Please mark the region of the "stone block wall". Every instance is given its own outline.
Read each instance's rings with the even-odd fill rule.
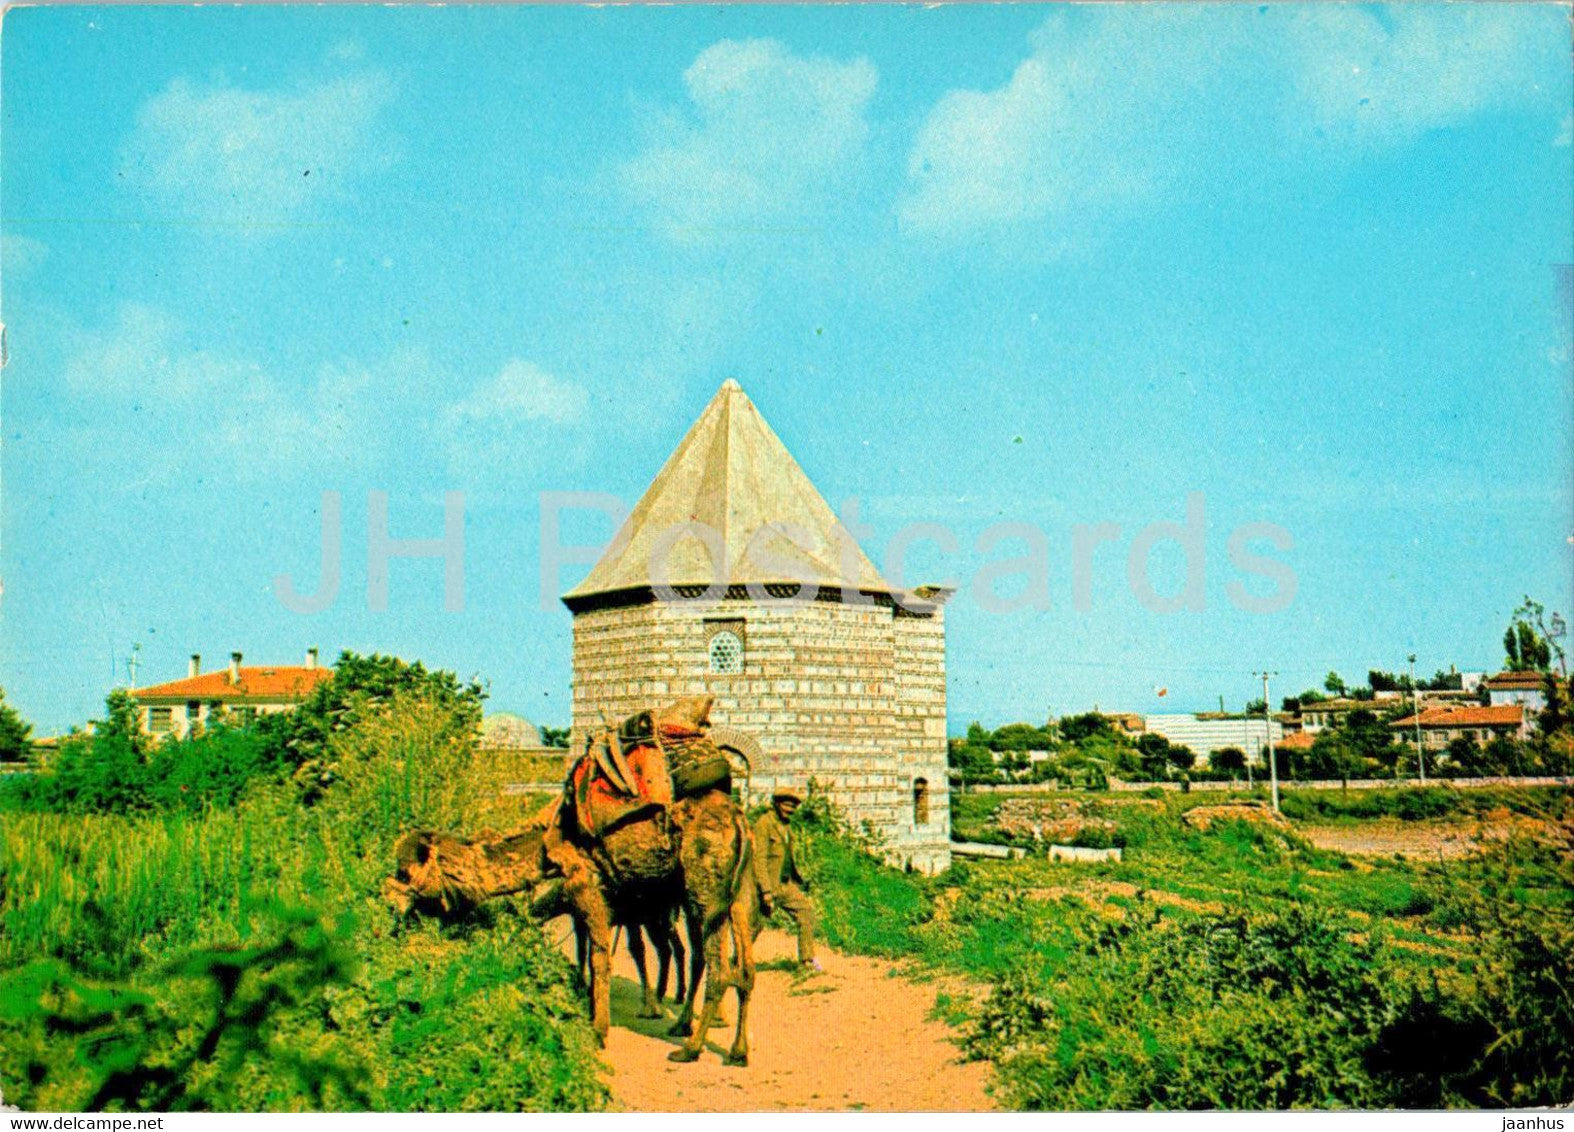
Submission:
[[[819,602],[795,603],[730,600],[709,605],[661,602],[580,612],[573,623],[573,745],[578,750],[587,732],[601,725],[602,713],[614,719],[688,695],[713,694],[712,724],[742,730],[757,740],[763,752],[752,769],[751,800],[761,800],[779,785],[804,789],[812,778],[855,822],[868,821],[882,834],[893,862],[935,872],[950,864],[950,828],[947,784],[943,613],[899,617],[891,607]],[[720,675],[709,672],[708,642],[716,621],[741,622],[745,660],[741,674]]]

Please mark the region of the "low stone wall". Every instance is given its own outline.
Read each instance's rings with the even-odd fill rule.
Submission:
[[[1574,778],[1566,776],[1526,776],[1520,777],[1428,778],[1426,786],[1449,786],[1465,789],[1476,788],[1574,785]],[[1420,784],[1413,778],[1376,780],[1280,781],[1280,791],[1315,790],[1414,788]],[[956,789],[963,793],[1051,793],[1062,792],[1058,784],[1049,782],[1017,784],[978,784]],[[1230,782],[1194,781],[1191,785],[1193,791],[1217,791],[1245,793],[1255,789],[1268,789],[1269,779],[1257,777],[1250,786],[1244,781]],[[1179,791],[1179,782],[1128,782],[1111,779],[1108,792],[1115,793],[1143,792],[1154,787],[1169,791]],[[1078,790],[1072,793],[1095,795],[1102,792]]]

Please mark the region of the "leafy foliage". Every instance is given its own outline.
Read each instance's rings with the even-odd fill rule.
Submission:
[[[28,761],[31,751],[31,727],[12,706],[6,703],[4,690],[0,688],[0,763],[19,763]]]
[[[1054,864],[1039,856],[1008,862],[957,861],[943,878],[914,877],[880,865],[834,830],[816,835],[817,889],[830,938],[846,949],[919,960],[988,981],[992,991],[966,1016],[966,1050],[996,1063],[999,1096],[1012,1106],[1043,1109],[1453,1106],[1545,1102],[1568,1091],[1569,904],[1574,903],[1574,879],[1550,851],[1514,843],[1488,861],[1437,867],[1379,858],[1357,864],[1275,827],[1236,820],[1193,830],[1177,819],[1187,808],[1224,798],[1157,791],[1155,798],[1065,796],[1091,815],[1116,818],[1126,859],[1101,865]],[[1293,791],[1283,797],[1287,816],[1325,821],[1397,816],[1414,820],[1508,809],[1545,818],[1574,804],[1567,788],[1470,790],[1436,787],[1425,790]],[[955,796],[958,824],[973,836],[1010,794]]]
[[[1552,639],[1544,623],[1545,607],[1527,595],[1522,605],[1516,609],[1503,637],[1506,668],[1511,671],[1533,671],[1546,672],[1550,670],[1555,647],[1560,658],[1563,650]]]
[[[82,776],[105,773],[94,751],[122,752],[111,778],[122,792],[77,812],[10,812],[0,827],[0,1030],[7,1098],[30,1108],[146,1107],[282,1110],[310,1108],[577,1110],[606,1103],[594,1044],[568,963],[535,923],[502,913],[486,915],[450,932],[430,923],[407,928],[376,897],[392,865],[394,839],[408,824],[473,829],[483,802],[468,689],[453,699],[417,677],[399,681],[387,696],[347,697],[356,717],[330,729],[321,758],[342,772],[316,790],[310,806],[283,773],[259,773],[230,794],[208,786],[191,761],[233,743],[235,765],[270,748],[266,732],[212,730],[194,740],[144,749],[138,736],[111,724],[81,742]],[[11,1051],[24,1051],[29,1071],[13,1079]]]
[[[396,701],[407,703],[419,700],[429,705],[443,717],[440,734],[433,735],[434,741],[473,736],[480,725],[484,692],[477,682],[462,684],[452,672],[426,669],[420,661],[409,663],[396,657],[373,654],[366,657],[346,650],[335,663],[333,678],[318,685],[297,710],[268,717],[263,722],[270,740],[285,761],[296,767],[295,778],[308,800],[314,799],[338,777],[333,738],[391,710]]]
[[[302,1014],[323,1010],[331,989],[344,986],[354,972],[346,940],[332,938],[309,912],[277,910],[285,930],[275,941],[260,946],[215,948],[192,952],[164,965],[154,976],[165,997],[129,987],[91,983],[60,961],[39,961],[0,980],[0,1017],[12,1028],[32,1091],[62,1110],[232,1111],[249,1107],[246,1089],[258,1080],[269,1080],[283,1095],[296,1094],[312,1108],[365,1108],[370,1102],[361,1082],[364,1075],[339,1039],[320,1049],[297,1049],[293,1041]],[[78,1055],[72,1063],[52,1058],[51,1034],[71,1034]]]

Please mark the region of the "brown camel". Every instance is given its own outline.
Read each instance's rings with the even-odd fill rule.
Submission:
[[[671,1055],[672,1061],[696,1060],[727,988],[738,995],[738,1020],[727,1064],[747,1065],[747,1012],[753,981],[749,832],[740,807],[721,789],[711,789],[672,804],[669,823],[652,818],[631,822],[593,838],[561,821],[548,831],[543,845],[552,869],[563,877],[558,898],[569,908],[587,940],[592,1025],[603,1042],[610,1025],[610,947],[614,922],[667,915],[679,895],[690,939],[690,976],[684,1008],[674,1030],[688,1035],[688,1041]],[[708,969],[700,1025],[693,1024],[699,982]],[[731,936],[732,948],[723,947],[724,934]]]
[[[389,896],[399,905],[433,900],[443,912],[479,902],[494,893],[533,890],[532,910],[567,909],[586,944],[593,1029],[603,1043],[610,1026],[610,960],[613,924],[630,924],[631,952],[637,925],[670,924],[675,907],[682,910],[689,936],[690,975],[682,1013],[673,1030],[689,1039],[669,1056],[676,1061],[695,1061],[729,987],[738,995],[737,1029],[726,1063],[747,1065],[747,1015],[754,982],[752,844],[743,813],[731,797],[727,758],[707,739],[709,696],[674,704],[657,717],[645,714],[626,723],[639,729],[626,752],[615,727],[595,739],[570,774],[563,796],[536,817],[536,828],[480,846],[433,834],[410,835],[400,844],[401,878],[389,882]],[[700,1025],[693,1025],[699,984],[708,968]],[[648,1014],[656,1011],[643,970]],[[674,782],[684,795],[673,802]]]
[[[528,828],[507,837],[485,830],[470,839],[428,830],[414,830],[403,836],[396,847],[397,874],[385,883],[384,895],[398,914],[417,912],[445,919],[465,915],[492,898],[531,891],[530,913],[541,919],[574,911],[561,899],[561,884],[544,880],[543,828]],[[643,1000],[642,1018],[660,1018],[674,959],[676,963],[676,1001],[686,1001],[685,947],[679,937],[673,913],[681,900],[681,890],[672,896],[669,907],[644,919],[618,918],[614,923],[625,930],[630,953],[640,977]],[[654,987],[647,973],[645,936],[657,954],[658,972]],[[576,923],[577,945],[581,977],[586,975],[587,939]]]

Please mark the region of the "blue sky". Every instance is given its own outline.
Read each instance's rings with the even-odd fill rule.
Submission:
[[[975,542],[1000,521],[1041,530],[1047,607],[990,613],[966,584],[948,613],[952,728],[1084,709],[1197,709],[1252,696],[1254,668],[1279,669],[1275,698],[1339,669],[1496,665],[1503,625],[1525,592],[1567,612],[1571,594],[1571,89],[1567,6],[1459,4],[1397,7],[1297,6],[11,9],[0,42],[0,297],[11,357],[4,374],[1,685],[43,733],[90,717],[140,642],[141,683],[183,675],[186,654],[294,663],[306,646],[394,652],[488,679],[494,707],[557,723],[568,718],[569,614],[539,599],[540,493],[597,490],[632,503],[723,378],[736,376],[835,508],[855,497],[874,561],[904,523],[945,524],[962,551],[915,550],[907,580],[959,576],[1033,547]],[[395,561],[387,612],[366,608],[366,497],[387,490],[394,538],[436,537],[446,490],[466,496],[466,607],[444,612],[440,562]],[[1154,613],[1127,590],[1126,551],[1144,524],[1183,521],[1192,492],[1206,504],[1205,608]],[[1229,532],[1264,521],[1290,532],[1289,548],[1254,547],[1295,573],[1294,600],[1271,615],[1235,608]],[[343,591],[323,613],[288,613],[272,593],[276,574],[315,586],[322,492],[345,500]],[[1073,602],[1072,527],[1100,522],[1123,532],[1092,557],[1092,608]],[[1182,555],[1161,542],[1151,561],[1159,591],[1180,588]],[[605,540],[610,526],[579,515],[569,537]]]

